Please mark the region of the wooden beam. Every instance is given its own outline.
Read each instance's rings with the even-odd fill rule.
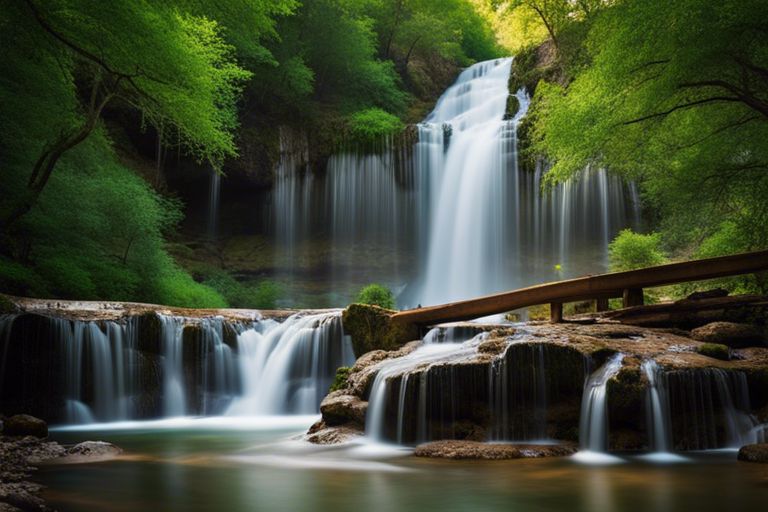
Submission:
[[[668,264],[637,270],[597,275],[538,285],[507,292],[441,305],[398,312],[391,317],[396,321],[421,325],[431,325],[445,322],[467,320],[502,313],[529,306],[557,302],[562,303],[606,297],[622,297],[624,289],[637,289],[751,273],[768,270],[768,250],[707,259]]]

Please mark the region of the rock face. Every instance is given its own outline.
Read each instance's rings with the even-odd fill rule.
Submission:
[[[502,443],[486,443],[471,441],[443,440],[422,444],[415,449],[414,455],[420,457],[455,459],[473,459],[496,460],[530,458],[559,457],[573,455],[577,450],[577,446],[573,444],[541,445],[512,444]]]
[[[36,417],[25,414],[19,414],[10,417],[3,421],[3,434],[9,436],[32,436],[40,438],[45,438],[48,434],[48,427],[46,422]]]
[[[384,406],[377,432],[383,439],[413,445],[426,442],[449,440],[469,443],[440,445],[458,458],[479,449],[474,443],[486,441],[553,439],[569,443],[579,442],[582,398],[585,380],[617,352],[624,355],[621,369],[606,383],[608,444],[609,450],[651,450],[654,446],[657,425],[649,409],[652,391],[650,378],[654,375],[653,393],[662,393],[670,449],[688,450],[731,446],[747,437],[753,421],[768,422],[768,347],[731,348],[723,345],[713,352],[711,343],[699,342],[691,332],[677,326],[647,327],[619,323],[607,316],[596,315],[588,322],[556,324],[530,323],[511,328],[484,326],[485,334],[465,343],[460,356],[427,362],[416,353],[422,342],[391,343],[399,348],[372,350],[361,356],[350,370],[344,387],[328,396],[322,408],[323,421],[309,434],[313,442],[332,443],[363,432],[376,376],[386,368],[387,379],[383,392],[377,387],[376,403]],[[733,305],[743,299],[720,296],[687,301],[711,305],[711,301],[731,300]],[[511,448],[504,448],[504,456],[491,450],[489,457],[515,457]],[[455,336],[454,342],[470,339],[476,331]],[[368,340],[376,339],[376,332],[368,332]],[[748,308],[763,302],[754,298]],[[736,309],[729,309],[731,317],[740,314]],[[440,337],[426,335],[433,344]],[[651,366],[660,373],[648,373]]]
[[[761,444],[754,444],[741,447],[738,453],[738,460],[748,462],[764,463],[768,464],[768,443],[763,443]]]
[[[378,307],[360,304],[352,304],[343,313],[342,320],[345,331],[351,335],[355,354],[359,357],[373,350],[393,350],[403,345],[404,343],[418,338],[418,331],[415,326],[399,324],[391,321],[391,314],[395,312]]]
[[[691,330],[691,334],[694,339],[704,342],[725,345],[734,348],[743,348],[753,346],[766,346],[766,338],[764,330],[754,325],[730,322],[713,322]]]

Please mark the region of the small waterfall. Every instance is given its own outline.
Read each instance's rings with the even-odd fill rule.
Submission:
[[[163,409],[165,417],[184,416],[187,410],[184,382],[183,361],[183,341],[182,337],[184,321],[182,317],[159,315],[161,329],[161,345],[164,357],[163,366]]]
[[[615,354],[602,366],[589,377],[585,385],[582,400],[580,425],[579,430],[580,446],[582,450],[593,453],[607,453],[608,443],[607,385],[610,379],[619,373],[622,365],[624,354]]]
[[[547,438],[547,365],[544,344],[513,344],[506,350],[510,353],[491,362],[489,377],[489,393],[492,417],[492,422],[489,434],[490,440],[522,441],[543,440]]]
[[[208,230],[208,234],[210,238],[215,240],[218,237],[220,200],[221,178],[221,174],[213,169],[211,171],[209,201]]]
[[[382,442],[391,438],[387,433],[387,419],[393,416],[396,420],[396,440],[401,444],[404,439],[404,425],[406,420],[407,394],[409,389],[408,382],[415,382],[418,395],[417,431],[419,440],[427,440],[427,401],[431,401],[431,406],[440,406],[429,397],[428,379],[436,377],[429,372],[436,369],[436,365],[458,360],[476,353],[476,345],[488,335],[482,332],[466,343],[438,343],[424,344],[406,356],[385,361],[381,363],[371,388],[365,431],[367,436],[374,440]],[[390,395],[390,387],[398,376],[400,377],[396,414],[387,412]]]
[[[657,363],[652,360],[647,360],[642,363],[641,368],[648,380],[647,405],[648,430],[650,434],[650,445],[653,452],[666,453],[672,451],[671,429],[669,424],[670,414],[670,408],[667,387],[663,373]]]
[[[338,367],[352,365],[355,359],[349,337],[342,335],[339,313],[304,316],[295,315],[281,323],[270,321],[264,322],[256,328],[246,330],[238,336],[239,362],[242,381],[243,395],[235,400],[226,413],[236,415],[313,414],[317,412],[321,400],[326,394]]]
[[[720,448],[737,448],[757,441],[759,432],[756,419],[748,413],[750,406],[749,390],[745,373],[740,371],[728,371],[716,368],[703,368],[690,370],[673,371],[666,374],[669,387],[671,412],[676,448],[688,450],[698,450]]]

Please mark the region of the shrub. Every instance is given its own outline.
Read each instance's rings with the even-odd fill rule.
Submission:
[[[661,238],[658,233],[646,234],[635,233],[630,228],[621,231],[609,246],[610,271],[627,271],[662,264],[667,260],[660,248]]]
[[[404,128],[402,121],[396,116],[378,108],[370,108],[353,113],[348,119],[348,132],[350,141],[365,146],[374,146],[387,136],[392,136],[401,132]]]
[[[274,309],[277,301],[281,294],[281,288],[275,283],[270,281],[250,282],[241,282],[237,280],[230,274],[224,270],[215,268],[209,268],[204,271],[203,284],[215,290],[225,298],[230,307],[239,308],[266,309]]]
[[[347,384],[347,380],[350,373],[351,369],[350,367],[341,367],[337,369],[334,380],[330,387],[329,392],[337,391],[337,390],[345,388]]]
[[[371,284],[364,287],[359,293],[356,299],[356,302],[361,304],[374,305],[388,309],[394,309],[395,305],[395,301],[394,296],[388,288],[379,284]]]

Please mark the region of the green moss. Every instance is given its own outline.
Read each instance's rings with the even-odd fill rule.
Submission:
[[[0,314],[10,314],[18,312],[18,308],[14,302],[4,295],[0,294]]]
[[[395,312],[377,306],[361,304],[352,304],[342,313],[342,320],[345,331],[352,337],[353,348],[357,357],[373,350],[393,350],[398,348],[406,342],[419,339],[418,329],[415,325],[392,322],[391,315]]]
[[[728,346],[720,344],[710,343],[705,343],[697,348],[697,352],[702,355],[713,358],[726,361],[730,359],[730,350]]]
[[[520,108],[520,102],[514,94],[509,94],[507,101],[504,119],[508,120],[513,118],[518,112]]]
[[[351,369],[350,367],[341,367],[337,369],[334,380],[330,387],[329,392],[333,392],[345,388],[347,385],[347,380],[349,376]]]

